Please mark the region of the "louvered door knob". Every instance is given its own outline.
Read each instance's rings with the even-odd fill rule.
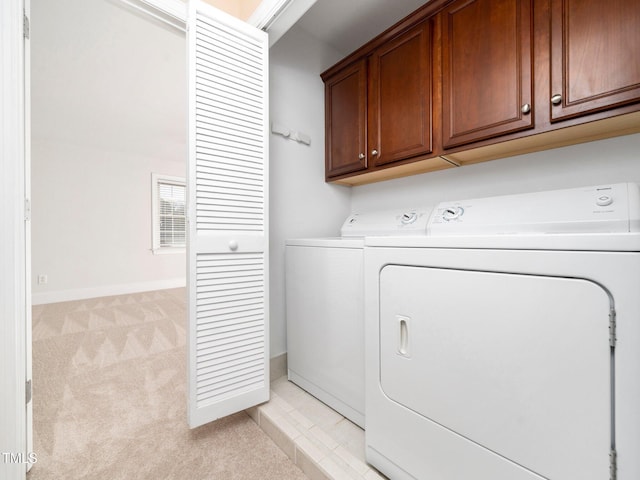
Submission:
[[[562,101],[562,95],[558,94],[551,96],[551,103],[554,105],[560,105]]]
[[[236,251],[238,248],[238,242],[234,240],[230,240],[228,245],[229,249],[233,251]]]

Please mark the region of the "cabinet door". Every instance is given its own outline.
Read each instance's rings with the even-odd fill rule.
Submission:
[[[367,168],[366,142],[366,116],[367,112],[366,95],[366,65],[365,60],[361,60],[343,70],[325,82],[326,150],[326,174],[327,178],[359,171]]]
[[[455,2],[442,13],[443,114],[443,147],[452,147],[533,127],[532,100],[531,1],[505,0],[465,0]]]
[[[424,22],[401,36],[376,50],[370,59],[369,125],[368,152],[374,165],[382,165],[431,152],[431,67],[430,26],[429,22]]]
[[[552,121],[573,117],[583,114],[640,101],[640,2],[636,0],[551,0],[551,93],[550,104]]]

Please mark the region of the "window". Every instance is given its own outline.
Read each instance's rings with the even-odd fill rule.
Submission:
[[[153,237],[153,253],[183,252],[186,244],[186,190],[184,178],[152,174],[152,193]]]

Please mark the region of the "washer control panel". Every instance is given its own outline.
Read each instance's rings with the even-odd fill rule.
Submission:
[[[419,208],[402,210],[392,210],[363,213],[356,213],[349,216],[345,221],[341,230],[341,236],[346,237],[380,236],[397,235],[426,235],[427,229],[427,224],[432,211],[432,207],[423,207]]]
[[[404,225],[408,225],[413,224],[418,218],[418,214],[414,211],[410,211],[412,212],[407,212],[402,214],[400,218],[401,223]]]
[[[613,203],[613,199],[612,195],[607,193],[604,193],[596,197],[596,205],[604,207],[604,206],[608,206],[612,204]]]
[[[456,207],[450,207],[445,209],[442,214],[442,217],[444,221],[450,221],[455,220],[462,216],[464,212],[463,208],[459,206],[454,206]]]
[[[640,188],[634,182],[608,185],[501,196],[446,202],[437,205],[429,222],[427,233],[433,236],[468,235],[503,235],[581,233],[616,233],[640,231]]]

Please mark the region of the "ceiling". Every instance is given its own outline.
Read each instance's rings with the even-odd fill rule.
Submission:
[[[345,55],[355,50],[419,7],[429,2],[425,0],[318,0],[296,24],[308,33],[333,47]]]

